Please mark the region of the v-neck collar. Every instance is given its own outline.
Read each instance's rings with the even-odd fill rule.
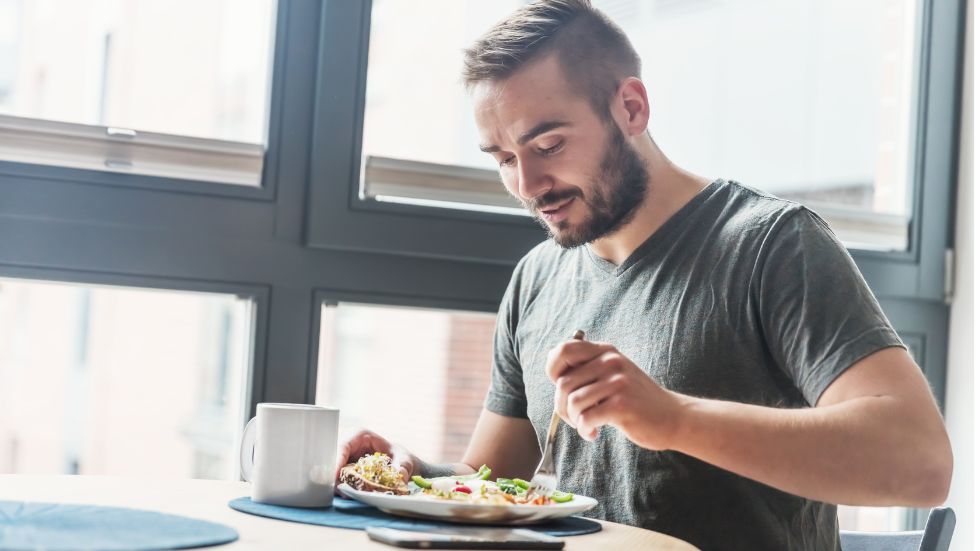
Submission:
[[[598,269],[614,277],[618,277],[624,273],[631,267],[654,251],[674,229],[684,223],[693,212],[709,198],[712,194],[727,182],[723,179],[717,179],[709,184],[677,211],[649,237],[634,250],[621,265],[617,265],[596,255],[588,246],[584,246],[587,255]]]

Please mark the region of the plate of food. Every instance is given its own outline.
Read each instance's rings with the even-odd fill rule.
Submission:
[[[405,483],[387,455],[376,453],[367,455],[341,469],[339,492],[343,495],[395,515],[463,523],[488,524],[534,524],[583,512],[596,507],[597,501],[592,498],[558,491],[545,495],[534,489],[524,480],[503,478],[491,479],[491,470],[484,465],[475,473],[468,475],[432,478],[413,476],[411,482]]]

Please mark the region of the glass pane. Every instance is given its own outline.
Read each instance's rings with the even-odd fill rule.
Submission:
[[[899,531],[909,529],[906,525],[908,509],[895,507],[862,507],[838,506],[838,517],[841,530],[882,532]]]
[[[478,150],[479,138],[473,118],[471,104],[460,83],[463,50],[492,25],[525,3],[519,0],[482,1],[476,0],[429,0],[422,2],[407,0],[374,0],[372,12],[362,151],[363,155],[485,168],[496,171],[497,165],[490,156]],[[405,86],[420,78],[420,60],[424,60],[426,86]],[[440,21],[440,32],[420,35],[417,29],[430,27],[433,21]]]
[[[251,301],[229,295],[66,284],[0,278],[0,466],[0,473],[48,473],[234,479],[238,478],[236,439],[242,427],[251,328]]]
[[[910,212],[917,42],[920,4],[918,0],[764,0],[733,2],[710,0],[595,0],[594,4],[624,28],[643,60],[643,75],[652,103],[651,133],[666,154],[683,167],[705,176],[729,178],[809,205],[830,221],[839,236],[853,246],[892,250],[906,249]],[[390,174],[391,159],[497,170],[491,158],[477,151],[478,140],[469,102],[459,82],[462,48],[524,2],[376,0],[373,7],[363,148],[368,170],[379,164]],[[431,194],[412,190],[412,177],[394,178],[389,174],[385,183],[398,182],[410,197],[433,201]],[[417,29],[440,20],[440,32],[418,36]],[[424,60],[426,86],[403,86],[419,78],[420,60]],[[471,173],[462,173],[464,191],[476,180]],[[498,203],[474,196],[469,202],[500,207]],[[447,202],[463,203],[455,191],[446,193]],[[406,173],[426,168],[406,162]]]
[[[596,6],[606,10],[629,35],[644,62],[644,77],[653,104],[651,132],[665,152],[680,165],[706,175],[730,177],[780,196],[806,203],[831,221],[836,231],[854,245],[891,249],[906,249],[910,188],[911,138],[918,2],[914,0],[760,0],[749,2],[596,0]]]
[[[172,0],[164,2],[153,0],[0,0],[0,114],[250,143],[265,144],[275,0]]]
[[[431,461],[457,461],[461,459],[482,407],[490,377],[494,316],[489,314],[342,303],[338,306],[324,305],[321,310],[321,326],[316,403],[341,408],[341,432],[368,428],[406,446],[421,457]],[[391,404],[404,404],[394,415]]]

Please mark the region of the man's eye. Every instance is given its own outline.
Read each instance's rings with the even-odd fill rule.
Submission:
[[[499,162],[500,166],[512,166],[517,158],[515,156],[511,156]]]
[[[546,156],[552,155],[558,153],[562,148],[565,142],[561,142],[551,147],[547,148],[539,149],[539,153]]]

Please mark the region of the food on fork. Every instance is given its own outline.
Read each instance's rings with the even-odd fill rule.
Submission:
[[[376,452],[362,457],[355,463],[348,464],[341,469],[340,476],[340,481],[347,484],[356,490],[387,493],[397,495],[408,495],[411,491],[402,478],[397,468],[391,463],[391,459],[387,454]]]

